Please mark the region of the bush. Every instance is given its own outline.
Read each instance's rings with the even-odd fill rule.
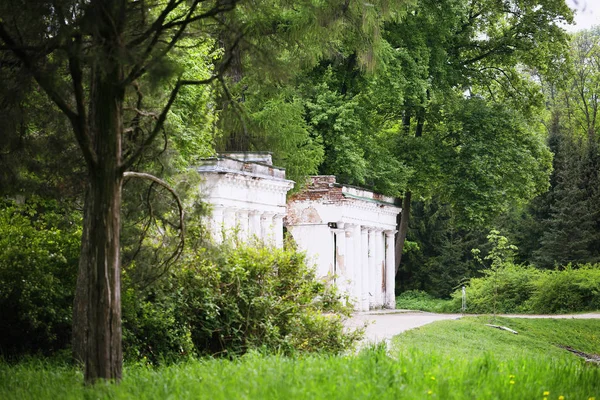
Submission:
[[[189,249],[180,261],[164,276],[145,287],[131,277],[136,268],[152,269],[151,265],[132,265],[122,272],[122,308],[124,349],[128,360],[148,360],[153,363],[175,361],[193,356],[210,355],[234,356],[255,349],[286,353],[323,351],[338,353],[350,348],[360,336],[360,332],[346,332],[342,321],[351,309],[344,306],[333,288],[317,280],[313,269],[307,267],[304,255],[291,250],[280,250],[267,247],[222,247]],[[62,208],[56,202],[36,200],[21,206],[6,200],[0,204],[0,355],[11,358],[35,353],[55,354],[69,347],[71,335],[72,307],[77,273],[81,235],[80,216]]]
[[[577,267],[569,265],[562,270],[550,271],[509,264],[499,268],[495,271],[487,270],[484,277],[471,279],[466,287],[467,295],[467,313],[473,313],[511,313],[564,313],[600,310],[600,264]],[[462,292],[459,290],[452,294],[452,311],[460,311]]]
[[[73,223],[80,217],[63,209],[55,202],[33,199],[26,204],[19,205],[9,201],[0,202],[0,354],[10,357],[39,352],[48,354],[67,347],[70,343],[72,310],[81,234],[79,224]]]
[[[136,299],[129,297],[123,308],[125,349],[129,358],[146,357],[155,363],[162,357],[171,360],[191,355],[233,356],[243,354],[252,349],[290,353],[320,351],[338,353],[350,348],[360,336],[360,332],[346,332],[342,320],[351,310],[343,306],[334,289],[317,280],[313,269],[307,267],[304,255],[291,250],[280,250],[267,247],[252,247],[240,246],[233,248],[224,245],[210,250],[202,249],[186,257],[181,267],[172,270],[169,276],[153,285]]]
[[[575,268],[569,264],[563,270],[547,271],[539,277],[535,283],[536,287],[536,291],[531,298],[530,303],[531,310],[537,313],[563,313],[600,310],[600,264],[591,265],[589,264]]]
[[[466,286],[466,312],[471,313],[524,313],[531,312],[528,301],[537,289],[535,283],[542,272],[532,267],[528,267],[511,264],[506,264],[494,270],[484,270],[485,277],[471,279]],[[462,300],[462,293],[460,289],[452,294],[453,304],[454,311],[460,311]]]

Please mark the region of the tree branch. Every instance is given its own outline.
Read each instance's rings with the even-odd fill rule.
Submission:
[[[181,200],[174,189],[164,181],[151,174],[127,171],[123,175],[125,179],[130,178],[139,178],[149,180],[154,184],[156,184],[164,188],[171,193],[177,204],[179,213],[179,227],[175,227],[180,230],[180,241],[171,255],[165,261],[160,264],[160,268],[164,267],[164,270],[158,276],[163,275],[168,269],[169,262],[175,261],[180,257],[183,251],[185,243],[185,234],[184,209]],[[148,193],[147,201],[150,207],[149,199],[151,187]],[[146,227],[146,231],[150,223],[151,218]],[[139,253],[139,247],[137,251]],[[140,246],[141,248],[141,241]]]
[[[126,171],[123,175],[124,178],[137,178],[149,180],[155,183],[169,191],[174,198],[176,200],[179,212],[179,226],[181,241],[181,246],[177,246],[183,248],[184,240],[184,232],[185,228],[184,217],[184,209],[181,200],[174,189],[164,181],[159,178],[147,173],[145,173]]]
[[[164,17],[160,25],[156,27],[155,33],[150,43],[146,49],[141,59],[132,69],[121,85],[126,86],[137,79],[147,71],[148,67],[158,60],[162,59],[174,46],[178,42],[190,23],[211,17],[233,10],[239,0],[230,0],[230,2],[225,4],[219,3],[208,11],[204,13],[194,16],[197,6],[203,1],[194,1],[191,5],[184,20],[175,20],[165,24],[161,24],[168,15],[168,12]],[[147,61],[163,33],[170,28],[179,28],[173,35],[164,49],[149,61]]]
[[[151,144],[161,131],[167,116],[176,98],[181,87],[185,85],[201,85],[208,84],[217,79],[217,76],[213,76],[204,80],[182,80],[178,81],[171,93],[167,103],[158,117],[154,129],[138,149],[127,159],[122,164],[120,169],[123,173],[134,163],[137,158],[141,156],[145,148]]]
[[[73,42],[67,47],[68,51],[69,70],[72,78],[78,116],[77,121],[78,126],[75,130],[75,135],[81,149],[86,160],[90,167],[94,167],[97,163],[97,156],[92,145],[86,122],[87,121],[85,103],[85,98],[82,80],[81,55],[82,35],[76,35]]]
[[[71,123],[75,135],[86,161],[91,166],[96,165],[97,157],[90,144],[91,142],[88,135],[81,128],[85,123],[85,115],[78,114],[73,111],[69,105],[60,95],[48,77],[41,72],[34,64],[32,59],[22,48],[18,46],[10,35],[6,30],[4,24],[0,21],[0,37],[12,51],[15,56],[21,60],[27,70],[34,78],[50,99],[66,116]],[[76,76],[72,77],[75,80],[77,75],[81,73],[81,68],[76,68]],[[79,76],[79,84],[81,84],[81,77]],[[75,81],[74,86],[78,84]]]

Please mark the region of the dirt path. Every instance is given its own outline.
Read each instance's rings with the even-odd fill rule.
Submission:
[[[415,311],[399,310],[388,310],[364,313],[357,313],[346,323],[350,327],[355,327],[362,326],[366,321],[368,324],[364,341],[366,343],[375,343],[383,341],[388,341],[394,336],[407,330],[413,329],[436,321],[462,318],[463,314],[439,314]],[[532,318],[577,319],[600,319],[600,313],[587,313],[585,314],[561,315],[498,315],[500,316],[514,318]]]

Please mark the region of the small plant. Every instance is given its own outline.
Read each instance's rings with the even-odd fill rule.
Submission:
[[[508,265],[512,265],[517,247],[509,243],[507,238],[500,235],[500,232],[492,229],[487,237],[488,241],[492,248],[487,256],[485,256],[483,260],[480,257],[480,249],[473,249],[472,253],[475,259],[485,266],[489,268],[486,272],[491,277],[493,289],[493,303],[492,307],[494,318],[495,318],[497,310],[498,294],[498,273],[499,269],[504,268]]]

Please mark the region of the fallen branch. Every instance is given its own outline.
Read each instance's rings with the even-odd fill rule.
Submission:
[[[514,334],[518,334],[518,332],[514,330],[504,326],[495,325],[489,324],[484,324],[487,326],[498,329],[503,330],[505,330]]]

